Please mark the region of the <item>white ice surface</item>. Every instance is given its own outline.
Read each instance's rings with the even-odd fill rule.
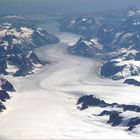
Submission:
[[[130,104],[130,103],[139,104],[140,94],[140,88],[136,87],[122,85],[121,81],[114,81],[110,80],[102,79],[97,76],[97,71],[101,64],[99,61],[92,59],[75,56],[68,54],[66,42],[61,41],[64,42],[54,45],[49,45],[48,47],[44,47],[37,50],[38,55],[43,58],[52,62],[51,64],[46,66],[38,71],[37,73],[30,76],[19,78],[14,79],[10,76],[9,78],[14,84],[17,90],[17,93],[12,94],[12,99],[5,103],[7,110],[0,114],[0,137],[8,139],[8,138],[19,139],[19,138],[26,139],[81,139],[95,139],[99,138],[106,139],[104,138],[110,139],[115,138],[120,139],[124,138],[126,139],[139,138],[138,136],[132,135],[122,130],[124,128],[118,127],[113,128],[105,123],[105,118],[100,119],[100,118],[94,116],[90,117],[91,113],[91,109],[83,111],[79,111],[76,107],[76,101],[81,95],[85,93],[93,94],[98,97],[110,103],[114,102]],[[59,36],[62,36],[65,38],[65,34]],[[71,38],[71,36],[67,36],[67,38]],[[72,38],[72,43],[74,43]]]

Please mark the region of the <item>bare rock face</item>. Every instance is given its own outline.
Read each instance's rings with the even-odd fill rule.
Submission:
[[[5,91],[4,90],[0,90],[0,100],[4,102],[8,99],[10,99],[10,98],[9,94]]]
[[[6,108],[3,103],[4,102],[5,102],[10,99],[10,94],[7,92],[15,92],[15,89],[13,85],[7,80],[1,77],[0,78],[0,89],[1,87],[0,94],[0,112],[1,112],[6,109]]]
[[[2,90],[6,91],[15,92],[14,86],[7,80],[3,78],[1,78],[0,81],[0,85]]]
[[[112,113],[109,118],[108,122],[106,123],[111,123],[112,126],[116,126],[122,123],[122,121],[123,117],[119,116],[119,113]]]
[[[132,60],[124,60],[124,61],[120,59],[119,62],[116,58],[116,60],[109,61],[103,64],[101,68],[100,75],[106,78],[112,79],[114,80],[125,79],[129,79],[129,77],[138,76],[140,75],[140,66],[137,64],[139,63],[137,60],[137,63],[134,59]],[[133,85],[138,85],[138,81],[137,84],[135,80],[135,83],[133,79],[133,81],[131,80],[127,80],[123,83],[128,82],[132,83],[129,81],[131,81],[136,84]]]
[[[140,86],[140,82],[134,79],[126,79],[124,82],[124,84],[127,84],[136,86]]]
[[[79,104],[81,104],[81,108],[78,109],[83,110],[91,106],[94,107],[98,107],[96,106],[103,107],[107,107],[108,105],[108,104],[104,102],[104,101],[97,98],[92,95],[87,95],[80,97],[77,102],[77,106]]]

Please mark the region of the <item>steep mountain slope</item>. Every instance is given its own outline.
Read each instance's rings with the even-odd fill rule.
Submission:
[[[7,80],[1,77],[0,78],[0,112],[1,112],[7,108],[3,105],[2,101],[3,102],[7,101],[6,100],[10,99],[10,96],[8,92],[15,92],[14,86]]]

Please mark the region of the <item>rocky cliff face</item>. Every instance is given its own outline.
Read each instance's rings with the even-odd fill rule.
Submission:
[[[77,102],[77,108],[82,111],[87,109],[90,108],[97,110],[98,107],[100,111],[98,113],[96,110],[96,114],[93,115],[97,117],[99,117],[108,116],[110,117],[107,117],[106,122],[107,123],[113,126],[113,127],[118,126],[126,127],[127,129],[125,130],[130,131],[131,131],[136,128],[137,128],[140,123],[140,119],[139,114],[140,110],[140,106],[132,105],[121,104],[115,103],[108,103],[103,100],[99,99],[92,95],[87,95],[80,97]]]

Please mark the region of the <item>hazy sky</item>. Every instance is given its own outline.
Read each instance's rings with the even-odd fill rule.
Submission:
[[[6,13],[18,13],[16,14],[24,13],[28,14],[29,13],[39,13],[56,12],[60,12],[65,11],[63,12],[76,11],[98,11],[106,9],[115,9],[126,8],[131,5],[135,5],[138,7],[140,7],[140,0],[0,0],[0,10],[1,14]]]

